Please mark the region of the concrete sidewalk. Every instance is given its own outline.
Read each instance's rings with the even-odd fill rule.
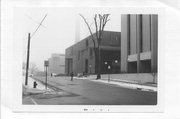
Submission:
[[[30,77],[28,77],[28,85],[25,85],[25,77],[23,77],[23,87],[22,85],[23,90],[23,94],[24,96],[27,95],[37,94],[50,92],[53,90],[47,87],[47,90],[45,86],[45,85],[40,82],[37,81]],[[33,87],[34,80],[37,84],[37,86],[38,87],[34,88]]]
[[[157,92],[157,84],[151,83],[147,83],[141,84],[138,82],[134,81],[130,81],[122,79],[117,79],[109,78],[111,80],[107,80],[109,79],[107,78],[104,78],[96,80],[96,76],[92,75],[94,76],[82,77],[75,77],[73,78],[80,79],[88,80],[92,81],[102,83],[113,85],[127,88],[135,89],[145,91],[150,91]]]

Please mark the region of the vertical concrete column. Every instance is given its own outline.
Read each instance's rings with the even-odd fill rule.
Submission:
[[[123,73],[127,73],[128,71],[128,60],[127,62],[128,58],[128,54],[129,50],[128,52],[129,48],[128,50],[129,46],[129,41],[130,33],[129,35],[130,20],[130,15],[126,15],[124,14],[122,15],[121,16],[121,55],[120,53],[121,57],[121,66],[120,64],[121,68],[121,72]]]
[[[69,59],[65,58],[65,73],[67,76],[68,72],[68,60]]]
[[[140,73],[141,71],[141,67],[140,56],[141,48],[142,47],[141,44],[142,39],[141,41],[142,37],[142,30],[141,32],[142,28],[142,15],[136,15],[136,25],[137,23],[136,30],[136,35],[137,43],[136,41],[137,55],[137,73]]]
[[[158,47],[157,49],[158,43],[158,15],[150,15],[150,20],[151,26],[150,30],[151,28],[151,71],[152,73],[156,73],[157,71],[157,62],[158,50],[157,52]]]

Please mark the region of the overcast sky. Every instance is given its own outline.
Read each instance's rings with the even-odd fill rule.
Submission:
[[[51,53],[56,53],[65,54],[65,49],[75,43],[75,33],[76,27],[75,29],[77,19],[79,16],[80,26],[80,39],[82,39],[88,36],[89,34],[87,27],[82,19],[78,14],[80,13],[85,17],[86,17],[89,23],[93,23],[93,15],[98,12],[91,8],[92,9],[86,9],[80,8],[82,9],[68,8],[31,8],[25,7],[23,8],[15,8],[14,11],[14,36],[15,40],[22,40],[23,42],[22,51],[23,57],[23,61],[27,61],[26,60],[27,41],[28,33],[33,33],[37,27],[39,22],[43,19],[46,13],[48,15],[47,16],[44,21],[43,24],[32,38],[31,41],[30,58],[30,62],[32,62],[36,63],[36,64],[40,70],[44,70],[44,60],[46,60],[51,57]],[[112,31],[116,31],[120,32],[121,27],[120,14],[116,11],[106,11],[102,13],[110,13],[110,20],[107,24],[105,28],[105,30]],[[91,26],[94,27],[94,25]]]

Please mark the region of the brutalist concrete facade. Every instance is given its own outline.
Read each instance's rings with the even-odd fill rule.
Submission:
[[[95,55],[93,49],[93,42],[90,35],[88,37],[73,45],[66,49],[65,54],[65,72],[68,76],[72,71],[76,76],[78,73],[83,74],[81,73],[88,74],[95,74]],[[120,32],[118,32],[104,31],[102,34],[102,39],[100,47],[101,53],[101,73],[119,73],[120,71]],[[111,69],[109,70],[108,71],[108,66],[111,66]]]
[[[138,14],[123,14],[125,15],[121,15],[121,73],[157,73],[157,65],[158,61],[157,59],[158,47],[157,49],[158,43],[158,15],[154,14],[142,14],[144,15]]]
[[[61,74],[65,74],[65,55],[63,54],[52,54],[50,58],[48,59],[49,63],[48,70],[48,75],[51,75],[53,73],[54,74],[58,74],[56,75]]]

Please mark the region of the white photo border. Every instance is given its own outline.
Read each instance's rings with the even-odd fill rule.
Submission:
[[[106,13],[110,10],[119,10],[119,15],[122,14],[158,14],[158,79],[158,93],[157,97],[158,101],[157,105],[126,105],[128,106],[120,105],[23,105],[22,102],[22,79],[22,72],[21,68],[22,64],[22,40],[14,41],[13,42],[13,77],[16,77],[11,80],[12,82],[12,95],[13,99],[12,108],[14,112],[163,112],[164,108],[164,80],[162,79],[165,79],[164,75],[165,69],[163,64],[165,64],[164,55],[163,51],[165,47],[164,46],[164,40],[162,39],[165,39],[164,31],[165,17],[164,19],[165,11],[163,8],[153,7],[104,7],[100,7],[92,8],[94,7],[90,7],[85,9],[91,9],[94,11],[99,12],[106,12]],[[28,6],[24,5],[26,6],[14,6],[14,8],[13,9],[17,7],[35,7],[44,8],[48,7],[49,8],[53,8],[53,6]],[[85,8],[82,7],[68,7],[71,9],[78,9],[80,10]],[[12,31],[16,29],[12,29],[10,33],[13,37],[14,35]],[[11,22],[13,22],[12,19]],[[9,24],[12,25],[14,24]]]

